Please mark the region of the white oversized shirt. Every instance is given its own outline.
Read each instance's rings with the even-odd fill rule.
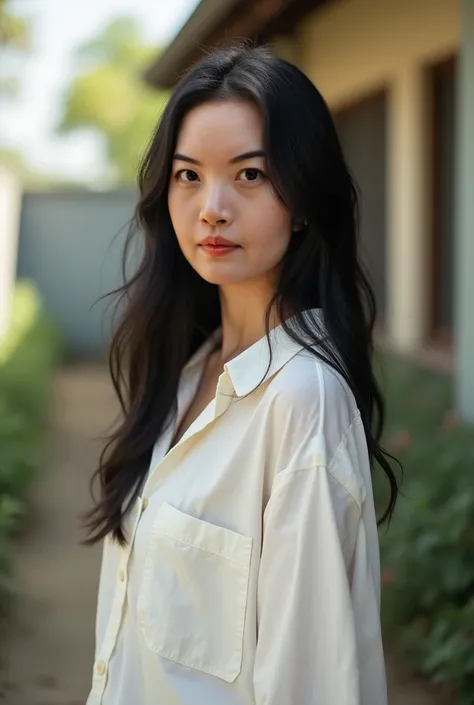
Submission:
[[[204,363],[219,330],[201,347],[184,368],[179,385],[177,418],[157,441],[143,492],[123,524],[128,541],[125,548],[105,538],[99,589],[92,688],[86,705],[386,705],[387,699],[379,614],[380,588],[379,547],[366,442],[362,422],[353,395],[341,377],[290,338],[280,325],[271,332],[273,359],[265,381],[254,390],[264,375],[270,358],[265,336],[225,365],[212,400],[173,449],[169,449],[174,432],[196,392]]]

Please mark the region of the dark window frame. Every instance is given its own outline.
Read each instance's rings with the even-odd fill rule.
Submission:
[[[442,261],[443,245],[443,224],[439,216],[439,204],[443,203],[442,182],[440,167],[442,156],[442,146],[439,139],[439,129],[438,118],[440,109],[436,94],[436,84],[449,74],[455,79],[458,59],[457,54],[452,54],[428,68],[428,80],[430,84],[431,104],[430,116],[431,166],[431,177],[429,186],[431,207],[430,212],[430,246],[431,270],[429,284],[430,317],[429,322],[429,341],[432,345],[449,350],[453,349],[454,339],[454,323],[449,326],[443,325],[441,321],[443,316],[440,295],[443,285],[443,265]],[[451,294],[452,305],[454,309],[454,290]],[[454,201],[452,219],[454,224],[455,211]],[[454,248],[454,232],[451,236],[452,247]],[[456,123],[454,118],[454,141],[455,137]],[[455,184],[453,180],[453,197],[455,193]],[[454,287],[454,273],[452,273],[452,282]],[[451,256],[454,262],[454,251]],[[453,179],[455,174],[454,164]]]

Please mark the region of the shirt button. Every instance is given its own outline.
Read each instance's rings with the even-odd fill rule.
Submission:
[[[147,507],[149,502],[147,498],[145,497],[142,502],[142,510],[145,510]]]
[[[124,570],[120,570],[119,575],[119,579],[122,583],[125,579],[125,574]]]
[[[98,661],[96,666],[96,670],[97,674],[102,675],[104,674],[106,669],[106,665],[104,661]]]

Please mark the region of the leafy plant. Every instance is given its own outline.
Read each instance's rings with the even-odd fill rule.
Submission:
[[[450,684],[457,695],[456,705],[474,705],[474,484],[471,479],[474,468],[474,429],[461,424],[452,410],[451,378],[421,370],[414,365],[387,357],[389,414],[386,443],[400,459],[404,467],[403,494],[389,529],[380,533],[384,582],[383,616],[386,629],[398,638],[406,650],[415,669],[436,684]]]
[[[21,524],[29,488],[36,475],[41,458],[44,422],[47,414],[52,386],[52,375],[61,355],[61,346],[56,331],[44,315],[38,293],[31,283],[20,282],[15,292],[11,323],[6,335],[0,342],[0,597],[8,592],[8,581],[11,574],[12,564],[11,538]]]

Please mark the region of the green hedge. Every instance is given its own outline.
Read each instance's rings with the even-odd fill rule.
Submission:
[[[41,461],[42,443],[52,389],[52,376],[61,356],[61,344],[57,333],[43,312],[39,294],[30,282],[24,281],[18,284],[14,293],[11,322],[7,333],[0,341],[0,592],[4,595],[7,590],[12,564],[11,538],[13,533],[20,527],[28,491]]]
[[[401,461],[404,468],[403,493],[390,527],[381,531],[381,546],[384,588],[383,615],[386,633],[391,634],[406,651],[416,672],[427,677],[435,684],[448,684],[452,705],[474,705],[474,428],[461,424],[452,410],[452,381],[450,377],[431,373],[404,361],[389,357],[384,363],[388,385],[388,416],[386,445]]]

